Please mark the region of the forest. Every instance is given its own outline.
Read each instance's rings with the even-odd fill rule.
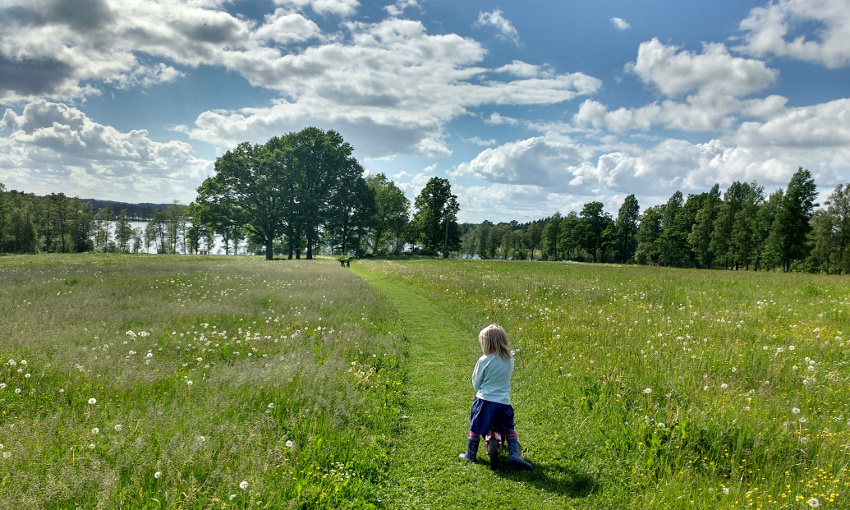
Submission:
[[[272,139],[261,145],[241,144],[216,160],[215,173],[200,185],[197,198],[187,206],[176,203],[165,206],[119,204],[65,197],[62,193],[39,196],[6,189],[0,182],[0,254],[104,252],[211,253],[217,244],[226,254],[247,253],[273,257],[312,258],[314,253],[337,256],[400,256],[405,254],[486,259],[537,260],[652,265],[691,268],[798,271],[842,274],[850,271],[847,247],[850,236],[850,183],[837,186],[822,204],[817,203],[817,186],[810,172],[800,167],[785,188],[768,193],[757,183],[734,182],[722,193],[717,183],[707,192],[685,196],[677,190],[665,203],[641,209],[635,194],[627,196],[615,215],[605,211],[601,201],[586,202],[582,209],[529,222],[458,224],[460,206],[448,180],[433,176],[411,205],[404,192],[383,174],[367,175],[351,154],[352,148],[337,132],[309,128]],[[141,218],[148,213],[146,228],[133,228],[130,222]]]

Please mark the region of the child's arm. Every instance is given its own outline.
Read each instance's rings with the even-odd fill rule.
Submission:
[[[484,378],[484,374],[488,359],[482,356],[476,363],[473,371],[472,378],[472,383],[474,388],[477,392],[481,386]]]

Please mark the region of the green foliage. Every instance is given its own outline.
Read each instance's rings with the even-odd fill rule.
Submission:
[[[459,207],[456,195],[451,194],[451,187],[448,180],[437,177],[432,177],[417,197],[414,204],[415,209],[411,225],[417,243],[422,245],[426,254],[434,254],[442,250],[443,257],[447,258],[450,251],[459,249],[460,237],[457,221],[457,214]]]

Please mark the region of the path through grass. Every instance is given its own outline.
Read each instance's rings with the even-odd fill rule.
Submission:
[[[471,369],[480,352],[476,339],[477,331],[486,324],[465,323],[418,289],[373,273],[361,264],[351,269],[366,280],[397,308],[408,350],[404,403],[405,422],[404,437],[392,458],[387,482],[380,492],[381,505],[386,508],[517,508],[572,508],[577,496],[588,495],[590,484],[588,480],[553,462],[539,462],[533,454],[526,458],[536,465],[534,473],[520,472],[506,466],[496,473],[489,470],[483,448],[479,452],[479,464],[468,465],[458,459],[458,453],[465,450],[469,408],[473,395],[470,379]],[[519,437],[524,444],[545,444],[545,438],[534,439],[522,436],[522,408],[517,410]]]

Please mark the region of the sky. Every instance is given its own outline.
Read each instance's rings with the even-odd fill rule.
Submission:
[[[718,183],[722,192],[734,181],[759,183],[768,193],[785,186],[799,166],[811,171],[823,199],[838,185],[850,182],[850,4],[847,0],[721,0],[698,2],[675,0],[541,0],[535,1],[419,0],[0,0],[0,182],[9,190],[130,202],[191,203],[202,180],[213,174],[215,158],[242,142],[257,143],[310,126],[341,133],[368,174],[384,173],[413,200],[432,176],[448,179],[460,205],[459,221],[527,221],[580,210],[586,202],[599,201],[614,216],[627,195],[634,194],[642,208],[666,202],[676,191],[698,195]]]

